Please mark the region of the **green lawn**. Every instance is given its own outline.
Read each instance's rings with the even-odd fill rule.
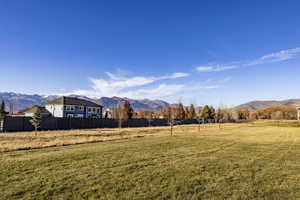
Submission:
[[[55,147],[24,151],[0,152],[0,199],[155,199],[295,199],[300,198],[300,128],[284,126],[267,126],[248,124],[237,124],[220,130],[215,127],[202,129],[199,134],[197,127],[188,126],[175,128],[175,134],[172,138],[168,132],[141,137],[111,141],[62,147]]]

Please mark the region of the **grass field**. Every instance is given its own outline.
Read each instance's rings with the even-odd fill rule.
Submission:
[[[99,130],[85,130],[54,132],[40,132],[37,137],[32,133],[20,133],[0,134],[0,199],[296,199],[300,199],[300,128],[294,123],[267,123],[263,122],[251,124],[225,124],[220,130],[217,125],[210,125],[202,126],[200,133],[197,126],[176,126],[175,133],[171,138],[168,127],[146,128],[113,129]],[[31,148],[31,150],[19,150]],[[78,144],[87,142],[89,144]],[[77,144],[65,146],[62,145]]]

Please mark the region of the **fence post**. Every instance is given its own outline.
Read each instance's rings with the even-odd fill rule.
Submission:
[[[24,125],[25,117],[22,117],[22,131],[24,131],[25,127],[24,129]]]

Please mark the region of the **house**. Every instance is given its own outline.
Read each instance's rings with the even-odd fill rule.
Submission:
[[[61,97],[46,104],[45,107],[52,115],[54,117],[66,117],[85,118],[102,118],[102,106],[90,101],[73,97]]]
[[[295,108],[297,109],[297,120],[300,121],[300,107]]]
[[[13,115],[17,116],[21,116],[32,117],[34,116],[34,112],[35,114],[39,108],[40,109],[42,117],[47,117],[51,116],[51,114],[48,110],[47,111],[45,107],[37,106],[34,106],[27,108],[20,111]]]

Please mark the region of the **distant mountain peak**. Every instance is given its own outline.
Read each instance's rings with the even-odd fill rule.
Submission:
[[[259,100],[253,101],[237,106],[237,108],[242,108],[240,107],[248,108],[250,110],[256,110],[261,109],[272,106],[288,106],[295,107],[300,106],[300,99],[289,99],[285,100]]]
[[[67,95],[74,97],[83,99],[95,102],[103,106],[104,109],[113,107],[117,107],[121,102],[125,101],[129,101],[135,110],[139,110],[144,109],[148,110],[157,111],[164,108],[170,104],[161,100],[153,100],[145,99],[139,100],[122,97],[113,96],[115,97],[104,97],[97,99],[90,98],[85,96],[78,95],[72,94],[74,95]],[[60,97],[60,95],[49,95],[49,96],[34,94],[33,95],[16,93],[12,92],[0,92],[0,100],[4,100],[6,104],[6,108],[8,111],[10,103],[12,104],[15,112],[26,108],[31,106],[38,105],[44,105],[48,102]]]

